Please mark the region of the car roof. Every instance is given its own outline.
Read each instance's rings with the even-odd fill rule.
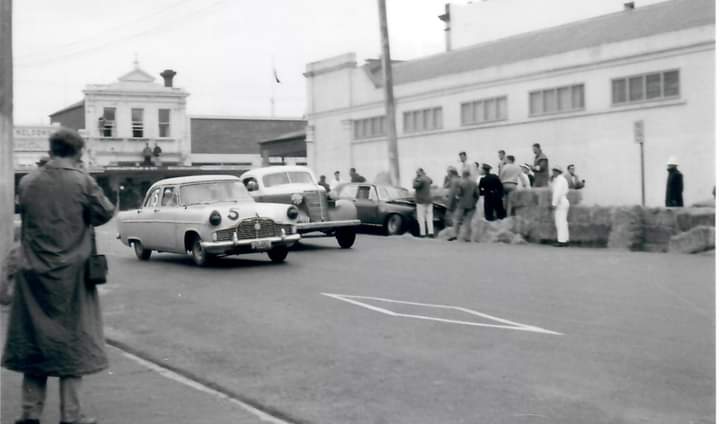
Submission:
[[[204,182],[213,181],[225,181],[240,180],[240,178],[236,176],[230,175],[193,175],[195,176],[190,176],[167,178],[156,182],[150,187],[153,188],[160,185],[176,185],[183,184]]]
[[[253,169],[246,172],[242,175],[242,178],[253,177],[261,177],[265,175],[270,174],[282,172],[291,172],[296,171],[307,172],[314,175],[311,169],[305,166],[295,165],[282,165],[280,166],[270,166],[258,168]]]

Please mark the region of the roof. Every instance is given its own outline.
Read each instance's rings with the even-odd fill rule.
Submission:
[[[192,153],[231,154],[260,154],[259,142],[264,140],[273,139],[277,136],[300,130],[304,130],[307,124],[305,120],[299,119],[251,118],[215,117],[211,118],[199,117],[190,117]]]
[[[77,102],[76,102],[57,111],[50,114],[49,116],[52,117],[58,114],[71,110],[83,107],[84,107],[85,100],[81,100]]]
[[[158,181],[151,186],[151,188],[155,187],[159,185],[173,185],[182,184],[203,182],[210,181],[216,181],[239,180],[239,177],[231,175],[196,175],[190,176],[168,178]]]
[[[598,46],[611,43],[619,42],[707,25],[715,25],[715,0],[671,0],[646,6],[574,22],[546,29],[526,33],[400,63],[393,66],[394,84],[401,84],[439,77],[449,74],[465,72]],[[370,63],[364,66],[369,75],[380,72],[380,68]],[[377,85],[383,80],[375,75],[370,75],[370,79]]]
[[[279,141],[289,140],[299,138],[306,138],[306,131],[304,128],[301,130],[299,130],[280,135],[269,139],[258,142],[261,144]]]
[[[270,174],[284,172],[307,172],[313,174],[311,170],[307,166],[291,165],[284,165],[280,166],[270,166],[252,169],[243,174],[243,177],[250,176],[256,177],[261,177],[265,175]]]

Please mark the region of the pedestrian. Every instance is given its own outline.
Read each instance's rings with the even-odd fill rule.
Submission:
[[[503,204],[507,214],[511,216],[511,205],[510,199],[511,193],[518,188],[518,181],[522,172],[521,167],[515,164],[515,158],[513,155],[509,155],[504,158],[504,162],[502,170],[499,174],[499,177],[503,186]]]
[[[502,170],[504,166],[506,163],[506,153],[503,149],[498,151],[498,156],[499,160],[497,170],[497,174],[500,175],[502,174]]]
[[[568,191],[568,180],[562,176],[563,172],[560,167],[553,167],[552,190],[552,208],[554,212],[554,218],[557,235],[557,242],[554,246],[561,247],[567,247],[569,239],[569,231],[567,219],[569,204],[567,197]]]
[[[362,183],[366,182],[366,178],[358,173],[357,172],[355,168],[350,168],[350,169],[349,173],[351,178],[351,182],[356,183]]]
[[[474,177],[476,184],[479,184],[479,181],[481,177],[480,164],[477,162],[473,162],[472,174]]]
[[[665,205],[668,207],[680,207],[684,206],[683,197],[683,192],[684,188],[683,181],[683,174],[677,169],[678,165],[677,159],[674,156],[669,158],[667,165],[667,170],[668,174],[666,186],[666,190]]]
[[[457,169],[451,165],[447,170],[447,174],[445,178],[444,187],[447,191],[447,200],[446,198],[447,209],[445,215],[445,226],[453,226],[456,201],[455,197],[456,193],[456,186],[459,182],[460,178]]]
[[[143,166],[152,166],[152,162],[153,150],[150,148],[149,143],[146,142],[143,151],[142,150],[142,155],[144,159]]]
[[[456,235],[449,240],[454,240],[460,238],[465,241],[470,241],[470,237],[461,236],[468,233],[463,229],[471,223],[479,196],[478,188],[469,170],[463,171],[461,180],[455,186],[455,194],[453,198],[456,203],[454,206],[455,214],[454,227]]]
[[[154,146],[152,154],[153,156],[153,161],[155,165],[159,167],[162,163],[160,158],[162,151],[160,147],[156,142]]]
[[[78,423],[89,424],[97,421],[83,416],[79,399],[79,389],[83,376],[105,370],[108,365],[104,344],[101,312],[96,287],[86,281],[86,266],[91,253],[94,239],[92,227],[103,224],[112,218],[114,207],[91,176],[78,168],[82,153],[84,142],[78,133],[62,127],[49,137],[51,160],[43,167],[35,170],[21,179],[18,189],[22,213],[22,265],[16,274],[14,299],[10,310],[2,364],[5,368],[23,373],[22,392],[22,416],[17,424],[38,424],[43,412],[48,376],[59,377],[61,424]]]
[[[319,180],[318,185],[322,186],[328,193],[331,191],[331,188],[329,184],[327,183],[325,175],[320,175],[320,179]]]
[[[462,175],[462,172],[466,170],[470,172],[471,178],[476,179],[477,177],[476,172],[473,168],[473,164],[468,159],[467,154],[464,150],[458,153],[459,161],[459,166],[458,171],[459,175]]]
[[[330,181],[329,185],[331,190],[333,190],[341,184],[343,183],[340,176],[340,171],[336,170],[333,175],[333,179]]]
[[[497,219],[504,219],[506,215],[503,205],[503,186],[499,177],[491,172],[492,167],[487,164],[483,164],[482,167],[483,176],[479,185],[479,193],[483,198],[485,219],[489,221],[493,221]]]
[[[443,186],[443,188],[448,189],[450,189],[454,181],[459,178],[459,174],[457,170],[458,169],[453,166],[449,166],[446,171],[446,175],[444,179]]]
[[[576,173],[574,163],[567,166],[567,171],[564,175],[568,181],[569,189],[573,189],[578,190],[584,188],[586,181],[583,179],[582,181]]]
[[[533,146],[533,151],[535,155],[533,170],[535,177],[533,185],[535,187],[544,187],[548,186],[549,178],[549,161],[546,155],[542,151],[541,147],[539,143],[535,143]]]
[[[416,172],[416,177],[413,183],[413,187],[415,190],[416,214],[419,227],[419,233],[420,237],[434,237],[434,228],[433,205],[431,192],[432,180],[425,172],[423,168],[419,168]]]
[[[528,189],[532,188],[532,184],[530,178],[530,166],[527,164],[520,165],[521,172],[518,178],[518,189]]]
[[[527,176],[530,183],[530,187],[534,187],[535,177],[532,171],[532,167],[529,163],[524,163],[521,167],[523,171],[523,173]]]

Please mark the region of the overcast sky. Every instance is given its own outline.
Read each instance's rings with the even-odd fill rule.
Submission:
[[[14,6],[15,124],[46,124],[51,113],[81,99],[85,84],[108,83],[132,69],[135,54],[139,59],[140,67],[154,75],[167,68],[178,71],[174,84],[189,90],[188,109],[189,114],[259,116],[270,115],[270,98],[274,88],[277,116],[302,116],[305,104],[305,81],[303,75],[306,63],[348,52],[356,52],[359,60],[379,56],[380,46],[376,0],[107,0],[15,0]],[[438,18],[448,0],[387,0],[393,59],[408,59],[444,51],[444,25]],[[514,27],[529,28],[539,25],[549,25],[620,10],[624,0],[542,0],[546,7],[540,12],[524,13],[521,6],[513,15]],[[490,2],[535,5],[539,0],[484,0]],[[271,74],[274,63],[282,84],[275,84]],[[638,0],[638,6],[659,0]],[[505,25],[497,21],[498,34]],[[468,1],[452,1],[462,5]]]

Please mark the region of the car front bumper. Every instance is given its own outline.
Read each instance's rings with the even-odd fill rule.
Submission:
[[[299,233],[306,233],[316,231],[320,231],[331,230],[336,228],[361,226],[360,220],[356,219],[351,220],[346,220],[328,221],[320,222],[300,223],[296,224],[296,228]]]
[[[300,234],[292,234],[282,237],[272,237],[252,239],[246,239],[240,240],[236,239],[225,241],[204,241],[200,243],[203,248],[207,253],[216,254],[232,253],[237,250],[238,253],[247,252],[267,251],[274,247],[281,245],[289,246],[301,239]]]

